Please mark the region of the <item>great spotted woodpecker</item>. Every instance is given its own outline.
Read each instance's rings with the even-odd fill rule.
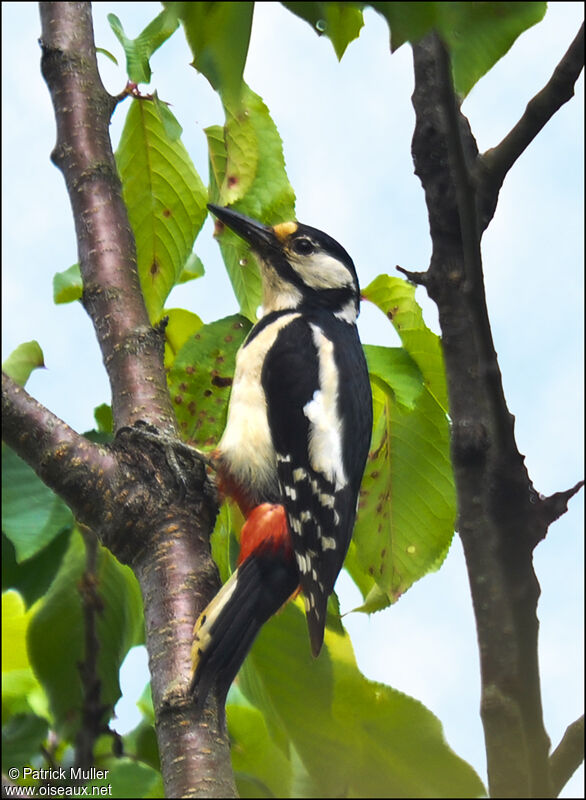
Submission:
[[[231,209],[208,205],[215,217],[249,244],[258,261],[262,278],[263,314],[238,352],[226,427],[213,457],[220,491],[235,498],[247,519],[242,527],[238,567],[198,619],[194,629],[192,689],[201,705],[213,686],[221,703],[262,625],[298,590],[303,591],[312,653],[317,657],[323,644],[327,602],[347,552],[354,526],[360,485],[368,453],[372,424],[372,402],[368,373],[355,322],[359,311],[360,293],[356,271],[350,256],[334,239],[319,230],[293,221],[268,227]]]

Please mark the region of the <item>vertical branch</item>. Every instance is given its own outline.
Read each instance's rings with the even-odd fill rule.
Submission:
[[[141,418],[168,433],[177,433],[173,409],[167,392],[163,361],[162,331],[155,331],[150,324],[140,288],[136,264],[135,243],[124,202],[109,135],[110,118],[117,101],[104,90],[97,68],[90,4],[82,2],[41,2],[40,7],[42,30],[42,72],[51,93],[57,125],[57,142],[51,158],[64,175],[75,221],[80,267],[84,285],[83,303],[93,322],[112,389],[112,400],[115,428],[131,424]]]
[[[538,626],[536,611],[540,589],[532,566],[532,550],[547,530],[533,486],[515,442],[513,420],[507,408],[487,312],[480,247],[481,226],[479,221],[475,167],[479,159],[476,143],[454,94],[448,55],[438,37],[432,34],[414,46],[416,127],[412,145],[415,167],[425,189],[433,247],[429,271],[420,279],[438,306],[446,368],[452,425],[452,453],[459,508],[458,528],[465,554],[477,626],[482,678],[481,711],[486,742],[490,796],[527,797],[552,796],[548,763],[549,740],[543,724],[537,650]]]
[[[163,778],[168,796],[235,796],[227,735],[205,720],[196,720],[189,690],[192,629],[196,617],[218,588],[218,574],[209,552],[209,536],[218,506],[210,493],[201,459],[189,456],[181,492],[171,463],[177,425],[168,392],[163,363],[163,331],[151,328],[139,285],[134,241],[123,200],[109,136],[109,121],[116,102],[103,88],[97,68],[90,4],[86,2],[40,2],[42,29],[42,71],[53,99],[58,137],[52,157],[64,176],[73,211],[84,290],[83,303],[93,322],[111,385],[114,420],[118,435],[111,450],[117,456],[118,480],[111,488],[98,485],[89,505],[99,516],[106,500],[116,506],[94,528],[110,548],[136,571],[143,595],[153,701]],[[87,705],[99,707],[96,682],[87,663]],[[92,739],[80,736],[76,755],[81,763],[91,760]],[[145,433],[150,424],[167,437],[153,443]],[[96,646],[88,618],[87,660]],[[210,706],[210,717],[217,725],[218,709]],[[135,424],[140,419],[149,424],[139,429]]]

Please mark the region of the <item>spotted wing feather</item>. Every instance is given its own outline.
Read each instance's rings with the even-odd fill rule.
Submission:
[[[345,390],[342,385],[354,378],[346,369],[344,358],[335,361],[331,344],[337,338],[319,322],[303,317],[295,320],[281,330],[264,363],[262,381],[267,400],[269,425],[277,455],[277,468],[283,503],[286,509],[305,602],[313,655],[319,654],[323,641],[327,601],[343,563],[351,537],[355,516],[357,494],[366,455],[361,447],[355,465],[344,464],[344,425],[357,424],[356,420],[345,420],[338,399]],[[339,444],[340,458],[331,461],[332,453],[326,452],[327,448],[337,449]],[[328,386],[328,375],[339,381],[340,386]],[[368,396],[367,423],[371,400]]]

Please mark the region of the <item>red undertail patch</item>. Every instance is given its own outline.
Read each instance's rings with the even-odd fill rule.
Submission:
[[[240,552],[238,560],[239,566],[254,550],[265,549],[276,551],[280,549],[284,550],[286,555],[292,557],[293,553],[285,508],[277,504],[264,503],[255,507],[249,514],[241,530],[240,543]]]

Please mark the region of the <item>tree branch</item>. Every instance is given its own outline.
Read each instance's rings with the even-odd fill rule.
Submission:
[[[398,265],[396,265],[395,269],[405,275],[408,281],[412,282],[416,285],[426,286],[427,282],[427,277],[428,273],[419,271],[416,272],[408,270]]]
[[[581,480],[568,490],[557,492],[548,497],[542,498],[540,500],[541,511],[545,521],[545,525],[548,526],[564,514],[567,510],[569,500],[584,486],[584,480]]]
[[[494,214],[500,189],[509,170],[546,124],[561,107],[573,97],[575,84],[579,77],[584,65],[584,24],[581,28],[567,51],[555,69],[549,81],[543,88],[528,104],[524,113],[515,126],[497,146],[486,151],[479,159],[476,172],[481,203],[481,225],[483,230],[487,227]]]
[[[57,144],[52,158],[63,171],[73,210],[84,289],[83,302],[93,321],[110,380],[117,436],[111,445],[101,447],[86,440],[49,412],[7,377],[3,375],[4,439],[99,537],[118,559],[134,568],[142,590],[156,729],[166,794],[172,797],[235,796],[227,734],[217,722],[223,712],[211,698],[203,718],[197,717],[190,694],[192,629],[195,619],[219,588],[219,576],[208,547],[217,509],[216,495],[207,479],[202,455],[165,434],[178,435],[163,366],[163,336],[149,324],[137,277],[135,251],[108,135],[109,118],[115,102],[103,89],[97,70],[89,3],[55,2],[40,4],[42,27],[42,68],[53,98],[57,127]],[[79,741],[79,757],[91,758],[88,748]],[[153,425],[163,436],[145,435]]]
[[[227,736],[217,723],[222,710],[211,702],[204,719],[198,719],[188,689],[191,679],[192,628],[194,620],[220,587],[219,575],[209,552],[209,538],[217,509],[215,496],[207,481],[204,464],[196,452],[180,443],[170,464],[167,442],[124,429],[110,447],[97,445],[83,438],[44,407],[3,373],[3,438],[72,509],[78,519],[86,523],[123,563],[129,563],[137,575],[143,595],[147,645],[151,669],[151,684],[163,775],[168,796],[235,796]],[[89,758],[91,736],[78,741],[78,758]],[[89,710],[98,713],[95,681],[88,689]],[[186,484],[178,484],[175,462],[179,462]],[[88,640],[90,652],[96,643]]]
[[[75,750],[75,766],[85,771],[94,764],[94,747],[99,736],[108,731],[107,721],[104,717],[107,711],[112,712],[112,708],[101,703],[101,683],[98,672],[98,659],[100,644],[97,632],[97,616],[103,612],[103,603],[98,592],[97,579],[97,563],[98,543],[96,538],[90,530],[81,525],[81,530],[86,550],[86,567],[80,583],[79,590],[81,596],[84,628],[84,646],[83,659],[79,665],[83,695],[83,705],[81,713],[81,723],[76,737]]]
[[[95,499],[99,484],[103,485],[100,493],[112,493],[118,467],[117,461],[111,451],[90,441],[77,433],[33,398],[20,386],[3,372],[2,377],[2,396],[3,440],[24,460],[33,468],[40,478],[68,504],[77,518],[89,527],[100,529],[103,524],[103,508],[96,506]]]
[[[560,743],[550,757],[550,764],[552,780],[553,794],[557,797],[563,788],[584,759],[584,715],[568,726]]]
[[[472,594],[480,652],[482,687],[481,710],[486,742],[490,795],[527,797],[552,796],[548,763],[549,741],[543,723],[537,650],[538,626],[536,611],[540,589],[532,565],[532,551],[537,541],[546,535],[548,522],[514,440],[514,421],[507,408],[487,311],[480,246],[482,223],[477,177],[479,159],[476,142],[454,94],[447,52],[436,35],[427,36],[414,46],[416,124],[412,147],[415,169],[425,190],[433,248],[430,266],[424,280],[428,293],[438,305],[452,422],[452,456],[459,508],[458,530],[463,543]],[[554,507],[567,497],[549,503],[550,518]]]
[[[64,175],[75,219],[80,267],[84,285],[83,303],[93,322],[111,384],[113,412],[116,428],[133,424],[138,418],[147,421],[166,433],[178,434],[175,418],[167,390],[163,362],[163,338],[150,324],[139,285],[134,239],[124,202],[109,135],[110,118],[117,101],[105,91],[98,72],[93,33],[90,3],[42,2],[40,8],[42,27],[42,71],[52,97],[57,125],[57,142],[51,158]]]
[[[477,347],[477,362],[482,371],[497,443],[501,449],[516,453],[513,432],[513,420],[507,408],[502,385],[502,379],[492,336],[486,303],[480,242],[481,234],[478,223],[476,196],[472,176],[472,167],[478,157],[477,146],[467,120],[461,113],[452,82],[450,61],[447,50],[438,40],[436,61],[438,68],[439,98],[445,113],[446,142],[458,214],[462,253],[463,278],[462,291],[467,298]]]

